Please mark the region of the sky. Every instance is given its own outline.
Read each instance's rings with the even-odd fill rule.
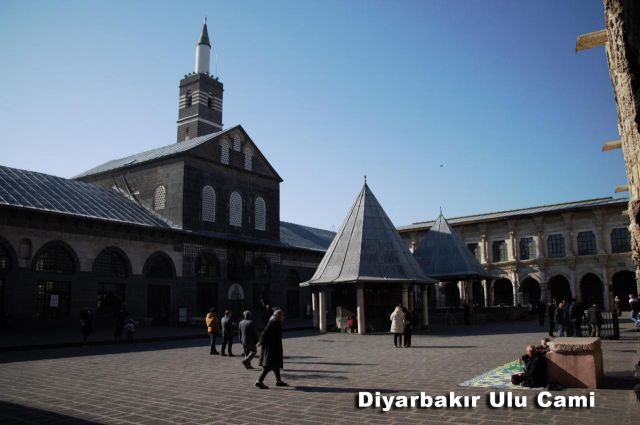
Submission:
[[[195,47],[206,15],[212,44],[212,69],[224,84],[223,122],[226,129],[240,123],[284,180],[281,186],[281,220],[333,230],[339,227],[361,189],[364,177],[395,226],[435,219],[441,209],[449,217],[610,196],[626,179],[621,151],[601,152],[602,143],[619,138],[616,109],[603,46],[575,54],[576,36],[604,28],[603,0],[540,0],[532,2],[506,0],[196,1],[33,1],[3,0],[0,4],[0,165],[71,177],[106,161],[175,143],[179,79],[193,71]]]

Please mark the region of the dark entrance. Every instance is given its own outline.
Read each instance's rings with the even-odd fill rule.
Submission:
[[[636,279],[634,273],[628,270],[624,270],[614,274],[612,278],[614,296],[618,296],[620,303],[622,309],[627,310],[629,309],[628,299],[630,294],[638,295]]]
[[[218,297],[217,294],[217,284],[212,282],[197,282],[197,313],[200,315],[206,314],[211,307],[217,308]]]
[[[552,301],[553,300],[558,304],[563,301],[570,301],[572,298],[571,290],[569,282],[564,276],[560,275],[556,275],[549,280],[547,287],[550,291]]]
[[[602,308],[603,304],[603,286],[601,281],[599,277],[592,273],[587,273],[582,279],[580,285],[580,290],[582,301],[585,306],[590,306],[594,303],[599,304]]]
[[[147,316],[153,318],[152,324],[157,325],[168,325],[170,321],[170,287],[166,285],[159,285],[151,284],[148,285],[147,304]]]
[[[513,294],[513,286],[510,280],[505,278],[501,278],[496,280],[493,285],[493,305],[499,305],[512,306],[514,305]]]
[[[522,292],[522,305],[534,305],[541,297],[541,291],[539,283],[535,279],[528,277],[524,279],[520,287],[520,292]]]
[[[457,282],[446,282],[444,288],[444,303],[445,301],[444,307],[456,307],[460,306],[461,302],[460,295],[460,291],[458,287]]]
[[[484,298],[484,289],[481,282],[477,280],[476,280],[472,282],[473,300],[473,304],[482,307],[484,306],[485,299]]]
[[[228,308],[231,312],[233,318],[237,321],[241,318],[244,310],[244,290],[240,284],[235,283],[230,286],[228,293]]]
[[[286,313],[287,317],[292,318],[296,318],[300,317],[300,299],[299,283],[300,281],[298,273],[294,270],[289,270],[287,277],[287,300]]]

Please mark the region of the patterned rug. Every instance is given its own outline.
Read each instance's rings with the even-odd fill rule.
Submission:
[[[523,366],[517,361],[512,361],[459,384],[459,386],[468,387],[479,387],[503,389],[523,389],[523,387],[514,385],[510,382],[511,375],[523,372]]]

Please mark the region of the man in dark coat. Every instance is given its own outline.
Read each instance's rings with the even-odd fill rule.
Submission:
[[[225,310],[225,315],[221,320],[221,324],[223,341],[221,349],[221,355],[226,356],[224,348],[228,346],[228,355],[233,358],[232,349],[232,344],[235,327],[231,319],[231,313],[229,310]]]
[[[276,377],[276,386],[289,386],[281,379],[280,370],[283,366],[282,328],[282,323],[284,319],[284,311],[278,308],[274,313],[263,332],[260,336],[258,344],[262,347],[260,357],[260,364],[263,368],[262,372],[255,386],[262,389],[269,389],[263,382],[269,371],[273,371]]]
[[[565,306],[564,302],[561,302],[555,311],[554,321],[558,324],[559,337],[565,337],[565,329],[567,317]]]
[[[590,336],[595,337],[599,337],[600,335],[601,327],[603,320],[600,310],[597,304],[594,303],[588,311],[588,315],[591,329],[591,333]]]
[[[251,312],[247,310],[243,313],[244,319],[239,324],[240,339],[243,347],[245,359],[241,363],[248,369],[254,369],[251,365],[251,361],[257,353],[257,349],[256,346],[258,342],[258,336],[251,316]]]
[[[548,305],[547,310],[547,315],[549,319],[549,334],[550,338],[556,336],[552,333],[555,331],[555,306],[554,302],[550,302]]]
[[[521,357],[520,360],[524,365],[524,373],[512,375],[511,382],[515,385],[520,385],[528,387],[545,387],[547,384],[547,369],[546,358],[543,354],[539,353],[533,345],[527,345],[527,354]]]

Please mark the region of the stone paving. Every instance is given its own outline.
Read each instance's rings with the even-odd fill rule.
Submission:
[[[205,339],[139,343],[128,345],[59,348],[44,350],[0,353],[0,423],[159,424],[229,424],[278,423],[293,424],[432,423],[481,424],[610,423],[628,423],[640,413],[631,390],[636,382],[631,377],[640,335],[627,326],[620,341],[603,341],[607,388],[596,391],[596,407],[589,409],[541,409],[533,407],[532,398],[538,391],[516,390],[517,394],[529,395],[529,407],[522,409],[491,409],[483,402],[489,389],[457,387],[461,382],[520,356],[526,343],[538,341],[545,334],[529,322],[434,329],[432,334],[414,335],[412,348],[393,349],[390,335],[314,334],[310,332],[288,333],[284,345],[286,360],[282,378],[290,383],[290,388],[275,387],[273,374],[266,379],[269,391],[253,387],[259,370],[244,370],[238,357],[209,356]],[[481,395],[483,401],[475,409],[398,409],[383,413],[374,408],[356,409],[355,403],[357,391],[379,391],[385,394],[413,395],[421,391],[434,395],[455,391],[458,395]],[[566,389],[557,394],[587,394],[585,390]]]

